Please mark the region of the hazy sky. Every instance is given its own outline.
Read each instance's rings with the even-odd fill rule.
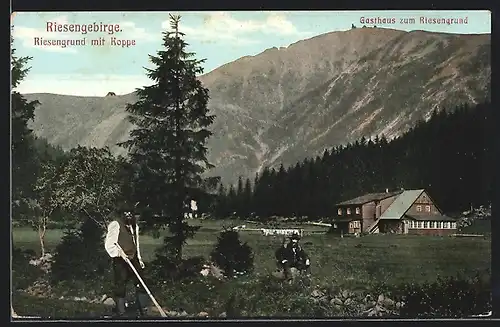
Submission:
[[[143,67],[152,67],[148,61],[148,54],[155,54],[161,47],[161,32],[168,29],[169,12],[64,12],[26,13],[14,13],[12,19],[14,43],[18,56],[32,56],[31,71],[17,89],[23,93],[51,93],[93,96],[104,96],[109,90],[119,94],[131,93],[134,89],[151,83],[145,75]],[[198,59],[206,58],[204,66],[206,72],[246,55],[255,55],[271,47],[285,47],[295,42],[328,32],[349,30],[354,23],[358,28],[363,25],[404,30],[420,30],[464,34],[491,33],[490,11],[327,11],[305,12],[276,12],[183,12],[180,30],[186,33],[186,40],[189,44],[188,50],[196,53]],[[113,35],[96,32],[67,32],[47,31],[48,22],[60,24],[118,24],[121,31]],[[47,46],[34,44],[36,40],[79,40],[86,38],[86,46]],[[433,18],[467,18],[466,24],[420,24],[420,17]],[[364,23],[361,18],[394,18],[394,23]],[[111,37],[121,40],[135,40],[135,44],[128,47],[111,45]],[[91,40],[104,37],[106,43],[101,46],[91,45]],[[415,23],[400,24],[400,18],[414,18]]]

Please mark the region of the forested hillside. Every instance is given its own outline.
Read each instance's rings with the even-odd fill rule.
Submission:
[[[422,121],[402,136],[389,141],[383,136],[368,140],[364,138],[347,145],[325,150],[323,156],[304,160],[289,168],[281,166],[278,170],[265,168],[262,174],[256,176],[254,181],[239,179],[238,186],[220,187],[216,210],[218,216],[228,216],[234,214],[244,216],[254,213],[259,217],[273,216],[308,216],[312,218],[332,216],[335,204],[343,200],[370,192],[378,192],[386,190],[425,188],[441,209],[448,213],[455,212],[474,206],[491,203],[493,184],[493,108],[490,102],[485,102],[474,106],[462,105],[456,108],[434,112],[427,122]]]

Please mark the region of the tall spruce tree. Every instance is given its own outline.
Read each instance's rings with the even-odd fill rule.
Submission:
[[[249,178],[247,178],[245,182],[245,184],[243,192],[243,210],[244,210],[243,214],[245,218],[248,218],[251,212],[252,204],[252,188],[251,183]]]
[[[239,176],[237,185],[236,194],[236,199],[235,210],[237,214],[237,216],[241,218],[242,217],[244,216],[244,197],[243,180],[241,176]]]
[[[18,92],[14,90],[25,78],[31,68],[26,66],[32,57],[16,57],[13,45],[13,39],[11,35],[11,117],[12,129],[11,133],[12,137],[11,145],[12,155],[12,196],[14,217],[18,216],[19,209],[23,207],[28,203],[27,199],[34,198],[33,187],[36,180],[39,166],[33,143],[33,139],[32,131],[28,126],[28,122],[34,119],[34,112],[39,103],[38,101],[28,101]]]
[[[202,173],[213,166],[208,162],[206,142],[212,134],[207,128],[213,123],[215,116],[210,114],[207,105],[209,97],[207,90],[196,77],[204,71],[201,65],[205,60],[194,60],[194,53],[187,52],[187,43],[183,40],[184,34],[179,31],[180,16],[170,15],[171,30],[163,33],[163,49],[157,52],[157,56],[149,56],[150,60],[157,68],[147,69],[147,76],[156,83],[137,90],[139,101],[126,107],[131,121],[136,127],[130,134],[130,139],[121,145],[129,149],[130,160],[137,168],[134,185],[134,201],[139,201],[138,207],[153,214],[149,219],[155,229],[167,225],[171,235],[164,238],[165,247],[158,252],[159,258],[164,253],[169,253],[169,259],[180,263],[182,259],[182,248],[188,238],[193,237],[197,228],[189,225],[184,219],[184,205],[191,199],[196,199],[203,191],[203,182]]]
[[[229,215],[230,217],[234,218],[235,212],[236,211],[237,195],[236,191],[233,185],[231,184],[228,191],[227,198],[228,203]]]
[[[225,187],[224,187],[223,183],[220,183],[219,188],[217,194],[217,198],[215,208],[215,214],[217,218],[226,218],[228,214],[228,200]]]

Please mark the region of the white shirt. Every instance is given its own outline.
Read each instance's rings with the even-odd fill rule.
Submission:
[[[108,230],[106,235],[105,244],[105,249],[111,258],[120,256],[120,252],[117,246],[115,245],[118,241],[120,230],[120,224],[116,221],[112,221],[108,226]],[[139,228],[136,224],[135,231],[135,237],[133,239],[136,244],[137,252],[138,261],[142,261],[140,252],[139,241]],[[132,234],[134,234],[131,226],[127,226],[130,230]]]

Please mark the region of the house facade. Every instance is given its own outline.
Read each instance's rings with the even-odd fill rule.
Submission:
[[[457,226],[456,221],[452,218],[445,216],[425,190],[422,189],[418,190],[404,190],[393,192],[375,193],[371,193],[349,200],[336,204],[337,212],[333,222],[339,233],[343,234],[366,233],[389,233],[408,234],[431,235],[447,235],[456,233]]]
[[[390,192],[386,191],[381,193],[369,193],[337,204],[337,215],[334,220],[334,224],[338,227],[338,231],[342,234],[349,234],[365,232],[370,229],[377,220],[382,214],[392,203],[402,191]]]

